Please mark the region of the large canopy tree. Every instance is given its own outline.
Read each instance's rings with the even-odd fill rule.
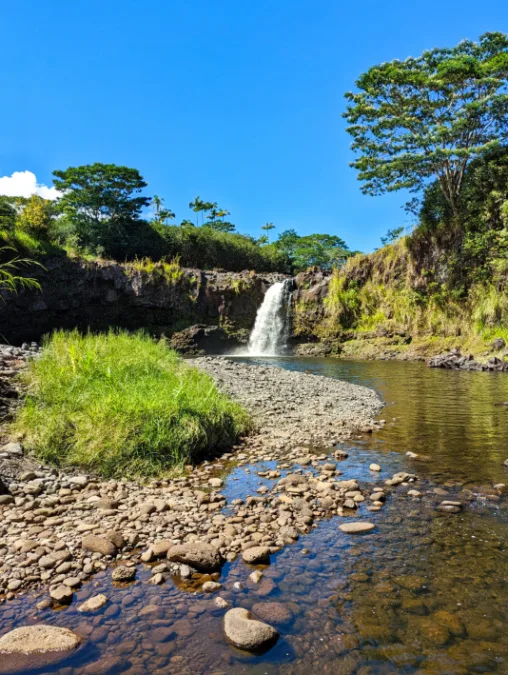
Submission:
[[[454,216],[458,215],[457,205],[467,166],[475,158],[508,140],[508,36],[499,32],[483,34],[478,42],[463,41],[451,49],[433,49],[416,58],[410,57],[404,61],[396,60],[372,67],[356,81],[358,91],[345,94],[349,104],[344,115],[350,125],[347,129],[353,138],[352,148],[360,155],[351,165],[358,170],[363,193],[375,195],[402,189],[418,192],[430,181],[437,179],[440,188]]]
[[[136,230],[143,227],[144,223],[141,218],[141,210],[150,204],[150,199],[139,194],[147,185],[137,169],[111,164],[96,163],[91,165],[87,165],[54,171],[54,184],[61,193],[59,205],[66,217],[72,224],[76,232],[80,244],[93,248],[102,247],[108,252],[114,255],[116,251],[124,251],[130,240],[136,236]]]

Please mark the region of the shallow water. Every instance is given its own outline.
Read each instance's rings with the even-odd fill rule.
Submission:
[[[377,529],[366,537],[348,537],[338,530],[339,517],[322,522],[309,534],[274,556],[259,585],[247,580],[251,569],[239,560],[225,566],[220,579],[224,586],[219,594],[233,605],[250,608],[258,602],[283,602],[293,617],[280,627],[281,639],[265,656],[247,656],[227,645],[222,630],[223,610],[214,609],[213,596],[192,592],[171,582],[157,588],[146,584],[151,570],[140,566],[136,583],[118,588],[110,583],[110,571],[98,575],[77,593],[77,599],[67,610],[36,612],[34,598],[20,598],[0,607],[0,633],[27,622],[38,621],[69,627],[86,637],[85,645],[71,660],[42,672],[76,673],[331,673],[365,675],[396,673],[508,673],[508,605],[506,596],[508,513],[505,498],[499,500],[491,485],[508,481],[503,462],[508,455],[508,377],[504,375],[429,370],[425,365],[394,362],[358,362],[289,358],[285,359],[253,360],[345,379],[376,388],[387,404],[379,416],[387,421],[385,427],[371,436],[342,444],[351,456],[340,464],[344,479],[355,477],[364,484],[378,484],[400,469],[417,473],[421,499],[411,499],[403,486],[395,489],[380,512],[367,514]],[[267,480],[258,477],[256,471],[276,467],[274,462],[232,468],[223,491],[229,500],[250,494]],[[111,602],[95,615],[82,615],[75,610],[79,602],[99,592],[105,592]],[[436,506],[446,498],[463,500],[465,507],[459,515],[436,512]],[[406,450],[430,457],[416,462],[405,457]],[[373,460],[383,467],[379,477],[367,469]],[[235,592],[233,583],[241,581],[244,589]],[[366,517],[363,505],[358,515]]]

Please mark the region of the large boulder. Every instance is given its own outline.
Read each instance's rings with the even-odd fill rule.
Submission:
[[[233,645],[241,649],[251,652],[263,651],[272,646],[277,640],[279,634],[275,628],[263,622],[256,620],[250,612],[243,608],[235,608],[228,611],[224,617],[224,630],[227,638]]]
[[[223,560],[219,551],[214,547],[207,543],[199,541],[195,541],[173,546],[168,550],[167,555],[168,561],[185,564],[200,572],[212,572],[220,570]]]
[[[2,663],[2,673],[23,673],[36,668],[46,668],[68,657],[81,643],[81,636],[66,628],[42,624],[18,627],[4,635],[0,639],[0,656]]]
[[[226,353],[230,353],[232,349],[239,346],[240,342],[227,333],[224,329],[218,326],[209,326],[201,324],[197,324],[178,332],[174,333],[170,340],[170,346],[180,353],[188,355],[221,354]]]

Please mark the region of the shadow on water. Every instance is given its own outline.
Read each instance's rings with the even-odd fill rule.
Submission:
[[[508,518],[505,503],[491,486],[506,481],[508,414],[508,377],[502,375],[432,371],[422,364],[390,362],[350,362],[321,359],[269,358],[250,362],[307,371],[374,387],[387,403],[380,416],[387,425],[374,435],[345,443],[350,457],[339,465],[344,479],[355,477],[364,484],[378,485],[398,470],[417,472],[420,497],[412,498],[404,486],[395,490],[380,513],[368,513],[362,504],[358,515],[375,523],[376,529],[365,537],[349,538],[338,530],[338,516],[320,522],[312,532],[273,556],[259,584],[248,579],[252,569],[239,560],[227,564],[222,571],[220,595],[232,605],[255,609],[261,603],[278,602],[280,640],[267,654],[255,656],[240,653],[227,644],[222,630],[223,612],[214,606],[213,596],[180,588],[169,582],[158,588],[147,584],[150,568],[141,566],[135,583],[123,589],[112,586],[108,572],[100,573],[77,593],[77,599],[67,610],[36,612],[34,598],[21,598],[0,607],[0,632],[36,620],[72,628],[85,637],[85,647],[67,662],[43,671],[69,675],[101,673],[209,673],[290,674],[327,673],[353,675],[508,673],[508,605],[506,595]],[[276,468],[276,462],[261,462],[255,465],[232,466],[223,490],[229,501],[251,494],[261,485],[273,482],[256,474]],[[98,614],[82,615],[76,610],[79,602],[102,591],[110,601]],[[460,499],[466,506],[460,514],[441,513],[435,509],[442,499]],[[383,467],[379,477],[367,468],[373,460]],[[429,457],[417,462],[404,456],[409,451]]]

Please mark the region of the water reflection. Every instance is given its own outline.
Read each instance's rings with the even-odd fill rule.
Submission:
[[[280,641],[265,656],[244,655],[227,644],[222,631],[223,610],[217,610],[211,596],[169,582],[160,587],[148,585],[149,567],[140,569],[136,583],[124,588],[112,587],[109,573],[101,573],[77,593],[77,601],[63,612],[35,611],[35,600],[21,598],[0,607],[0,632],[33,620],[71,627],[87,639],[84,648],[68,662],[43,671],[68,675],[103,673],[256,673],[328,673],[350,675],[508,673],[508,638],[505,627],[508,617],[505,582],[508,571],[508,558],[505,545],[508,528],[507,509],[492,485],[507,480],[503,462],[507,453],[508,410],[501,404],[508,400],[508,377],[501,375],[431,371],[421,364],[281,359],[278,365],[341,378],[377,388],[387,405],[380,415],[388,421],[383,431],[346,445],[351,457],[340,464],[344,480],[354,476],[364,483],[383,480],[398,470],[418,472],[420,498],[410,497],[407,486],[396,489],[381,512],[368,514],[377,527],[372,534],[354,539],[340,533],[336,517],[322,522],[309,534],[274,556],[259,584],[248,579],[252,568],[237,560],[222,570],[220,595],[233,605],[268,612],[279,619]],[[229,501],[244,497],[269,480],[259,478],[255,471],[276,469],[276,463],[233,468],[223,489]],[[107,593],[109,603],[95,615],[80,615],[76,605],[99,592]],[[459,514],[439,513],[435,507],[445,498],[462,500],[468,506]],[[404,456],[407,450],[429,456],[431,460],[415,462]],[[374,459],[382,466],[381,476],[375,478],[367,468]]]

